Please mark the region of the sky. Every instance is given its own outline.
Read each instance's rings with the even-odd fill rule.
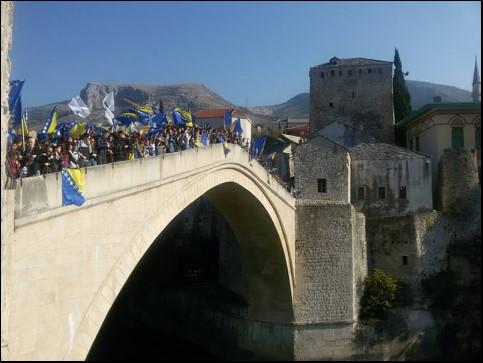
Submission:
[[[409,71],[408,79],[450,85],[471,91],[475,56],[481,71],[481,2],[255,2],[132,2],[128,1],[68,2],[14,1],[13,42],[10,56],[12,64],[11,79],[26,80],[22,93],[23,107],[37,106],[73,98],[88,82],[107,83],[138,83],[162,85],[184,83],[203,84],[227,100],[239,106],[254,106],[278,104],[309,90],[309,67],[327,62],[331,57],[346,58],[357,57],[393,61],[394,49],[398,48],[404,71]]]

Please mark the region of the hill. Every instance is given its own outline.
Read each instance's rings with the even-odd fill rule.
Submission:
[[[442,102],[472,102],[471,92],[456,87],[431,83],[422,81],[406,80],[411,97],[411,103],[413,111],[428,103],[432,103],[435,96],[441,96]],[[309,93],[302,93],[285,102],[277,105],[251,107],[250,111],[256,114],[261,114],[267,116],[271,116],[279,118],[309,118],[309,104],[310,100]]]
[[[105,124],[106,120],[104,116],[104,110],[102,106],[102,101],[106,94],[113,91],[115,100],[115,113],[122,111],[128,108],[130,104],[126,102],[126,98],[139,103],[145,103],[149,102],[158,105],[160,100],[162,100],[165,112],[175,107],[179,107],[194,112],[204,108],[229,108],[235,106],[202,84],[193,84],[159,85],[129,84],[109,84],[89,83],[80,92],[80,96],[86,102],[92,113],[87,119],[92,122]],[[62,101],[42,106],[29,108],[29,127],[36,130],[40,130],[47,119],[53,107],[58,104],[58,117],[59,121],[71,120],[81,120],[78,116],[74,115],[68,106],[69,100]],[[250,111],[242,107],[238,107],[243,111],[253,120],[258,119],[262,123],[271,121],[271,117],[257,116]]]

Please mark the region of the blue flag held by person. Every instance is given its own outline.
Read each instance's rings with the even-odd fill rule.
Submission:
[[[70,205],[74,205],[81,206],[85,202],[85,198],[82,194],[84,188],[85,182],[85,173],[80,169],[70,168],[66,168],[61,171],[62,177],[62,205],[65,206]]]
[[[243,134],[243,130],[241,126],[241,123],[240,118],[237,118],[235,122],[235,124],[233,132],[239,135],[241,135]]]
[[[225,126],[229,127],[231,125],[232,121],[232,111],[234,110],[230,110],[225,112],[224,120]]]

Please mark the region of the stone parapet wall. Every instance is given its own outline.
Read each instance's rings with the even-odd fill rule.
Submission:
[[[231,151],[225,156],[222,144],[215,144],[199,150],[195,149],[153,157],[119,162],[86,168],[85,187],[83,194],[87,200],[109,195],[138,187],[142,187],[162,180],[168,182],[172,179],[189,176],[197,172],[203,172],[219,165],[229,163],[244,165],[248,172],[252,172],[280,198],[294,209],[294,199],[286,189],[269,176],[266,170],[256,161],[248,162],[248,153],[239,146],[230,143],[229,147]],[[16,192],[15,201],[15,218],[19,218],[33,215],[62,207],[62,178],[60,173],[51,173],[41,176],[25,178],[19,181]]]

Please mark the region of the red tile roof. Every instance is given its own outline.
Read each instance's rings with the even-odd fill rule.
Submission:
[[[195,113],[195,117],[198,119],[209,118],[211,119],[216,118],[224,118],[225,112],[231,110],[228,108],[225,108],[221,109],[203,109]],[[245,116],[245,115],[235,108],[232,114],[232,117],[240,117]]]
[[[309,133],[309,123],[306,123],[301,125],[290,128],[288,128],[284,129],[283,133],[290,135],[302,137],[307,137]]]

